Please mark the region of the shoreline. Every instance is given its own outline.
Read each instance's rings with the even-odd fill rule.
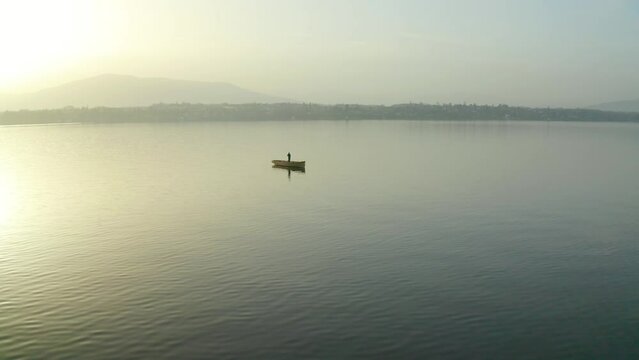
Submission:
[[[312,121],[325,120],[338,121],[403,120],[426,121],[535,121],[552,122],[563,121],[570,122],[639,123],[639,113],[616,112],[586,109],[512,107],[507,105],[443,104],[432,105],[428,104],[369,105],[346,104],[332,105],[288,103],[278,104],[163,104],[141,107],[111,108],[107,107],[79,108],[68,107],[60,109],[8,111],[0,112],[0,126],[15,125],[69,124],[191,122],[228,121]]]

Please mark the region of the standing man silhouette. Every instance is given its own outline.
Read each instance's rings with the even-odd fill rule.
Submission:
[[[291,156],[290,151],[287,155],[288,159],[288,162],[292,161],[291,160]]]

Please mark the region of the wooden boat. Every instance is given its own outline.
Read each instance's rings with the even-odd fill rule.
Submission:
[[[276,160],[272,160],[272,162],[275,166],[289,168],[305,168],[305,161],[296,161]]]

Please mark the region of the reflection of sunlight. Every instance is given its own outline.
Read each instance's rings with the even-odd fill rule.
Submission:
[[[4,174],[0,172],[0,225],[4,225],[7,224],[13,212],[15,205],[15,184]]]

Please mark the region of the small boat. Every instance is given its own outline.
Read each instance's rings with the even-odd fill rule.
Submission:
[[[275,166],[287,168],[305,168],[305,161],[296,161],[276,160],[272,160],[272,162]]]

